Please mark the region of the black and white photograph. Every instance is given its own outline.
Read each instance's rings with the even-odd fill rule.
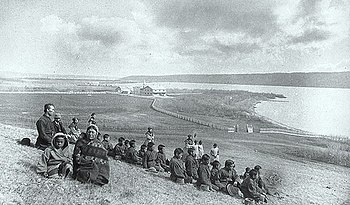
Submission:
[[[134,204],[161,205],[186,204],[205,205],[209,204],[282,205],[350,205],[350,0],[98,0],[61,0],[55,1],[33,0],[0,0],[0,162],[2,170],[0,176],[0,204],[9,205],[97,205]]]

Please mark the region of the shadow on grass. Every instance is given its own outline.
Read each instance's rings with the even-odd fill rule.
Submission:
[[[36,174],[36,170],[37,166],[29,162],[21,160],[22,161],[17,162],[17,164],[22,165],[27,168],[31,171]]]

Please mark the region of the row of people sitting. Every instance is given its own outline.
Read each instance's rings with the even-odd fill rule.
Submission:
[[[174,149],[174,155],[170,161],[167,158],[164,151],[165,145],[158,145],[158,153],[155,149],[155,145],[152,141],[147,144],[147,151],[143,144],[138,152],[135,147],[135,140],[128,141],[121,138],[118,139],[118,143],[112,150],[108,135],[104,135],[102,142],[98,137],[99,131],[97,125],[91,124],[78,140],[74,148],[73,155],[69,151],[69,142],[66,135],[62,133],[56,133],[53,138],[50,146],[44,150],[42,157],[37,166],[37,171],[47,177],[66,177],[71,176],[81,182],[89,182],[101,185],[107,184],[109,180],[109,162],[108,155],[116,159],[124,160],[127,162],[142,166],[150,171],[161,171],[170,172],[170,179],[175,182],[180,184],[191,183],[195,184],[199,189],[209,191],[221,191],[231,194],[229,195],[238,194],[240,190],[245,197],[257,201],[266,201],[266,194],[268,191],[264,185],[259,173],[261,167],[257,166],[248,173],[250,174],[245,173],[246,177],[242,181],[235,170],[235,163],[231,160],[226,160],[224,167],[220,169],[220,162],[215,160],[212,164],[212,169],[209,168],[210,162],[210,158],[208,154],[204,154],[200,160],[196,159],[195,149],[191,148],[188,149],[188,154],[183,162],[183,150],[179,148]],[[105,148],[108,144],[109,149]]]

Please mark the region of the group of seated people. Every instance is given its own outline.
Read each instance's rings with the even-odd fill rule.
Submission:
[[[71,177],[83,183],[91,183],[102,185],[109,183],[109,157],[129,163],[142,166],[149,171],[154,172],[169,172],[171,180],[179,184],[193,183],[199,190],[208,191],[222,191],[233,195],[242,193],[245,198],[255,201],[266,201],[266,194],[268,194],[268,190],[262,180],[260,173],[261,167],[258,165],[251,170],[247,169],[243,176],[239,176],[235,170],[235,162],[229,159],[225,161],[225,165],[222,169],[218,160],[211,161],[211,157],[207,154],[202,153],[202,157],[198,157],[194,146],[184,147],[187,150],[186,157],[184,157],[184,150],[180,148],[174,149],[174,156],[168,161],[165,152],[165,146],[161,144],[156,149],[152,127],[145,134],[147,139],[141,146],[139,150],[136,150],[136,140],[128,140],[120,137],[117,144],[113,147],[110,141],[108,134],[101,135],[96,123],[90,123],[87,128],[76,141],[73,153],[70,153],[67,134],[60,132],[51,132],[52,138],[49,144],[43,144],[42,134],[49,134],[49,124],[48,117],[53,114],[54,108],[52,104],[48,104],[44,106],[44,119],[40,118],[37,123],[37,126],[39,134],[36,147],[44,151],[37,167],[37,172],[49,178],[62,178]],[[208,168],[211,164],[212,168]]]

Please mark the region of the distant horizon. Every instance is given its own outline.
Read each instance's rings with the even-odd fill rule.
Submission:
[[[349,73],[350,71],[317,71],[303,72],[297,71],[293,72],[280,72],[250,73],[202,73],[181,74],[176,74],[154,75],[142,75],[138,74],[121,77],[111,76],[93,76],[78,74],[55,74],[47,73],[43,74],[35,73],[10,72],[5,73],[5,76],[0,77],[1,78],[45,78],[49,77],[52,79],[70,76],[75,77],[77,77],[74,79],[83,79],[104,80],[100,78],[109,78],[106,80],[116,80],[131,77],[152,77],[173,76],[177,76],[181,75],[185,76],[194,75],[244,75],[265,74],[314,74],[321,73],[319,74],[325,73],[323,74],[330,73]],[[17,75],[29,75],[27,76],[15,76]]]

